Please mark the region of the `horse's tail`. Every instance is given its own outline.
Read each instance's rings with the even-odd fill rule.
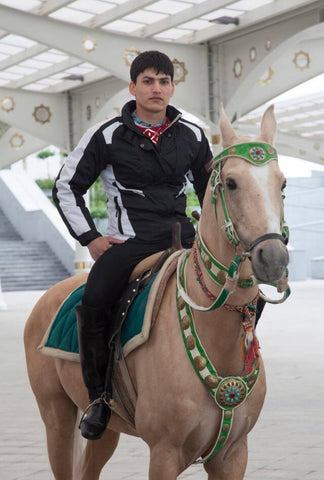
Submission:
[[[74,431],[73,455],[73,476],[72,480],[80,480],[80,474],[82,467],[82,463],[86,444],[86,440],[81,436],[79,428],[79,424],[81,419],[82,413],[80,409],[78,409]]]

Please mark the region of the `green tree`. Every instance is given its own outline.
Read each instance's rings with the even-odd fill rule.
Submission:
[[[90,189],[89,193],[90,211],[92,217],[100,219],[107,218],[107,198],[105,193],[103,187],[100,176],[95,182]]]
[[[197,220],[193,217],[192,217],[191,213],[196,210],[200,213],[200,204],[197,196],[194,190],[191,186],[188,186],[186,190],[187,204],[186,213],[188,217],[192,220],[193,224],[197,224]]]
[[[47,172],[47,174],[48,178],[51,178],[49,164],[48,158],[54,156],[55,154],[56,153],[48,149],[42,151],[37,154],[37,157],[41,159],[46,160]]]

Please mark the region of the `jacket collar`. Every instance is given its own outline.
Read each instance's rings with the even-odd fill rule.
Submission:
[[[134,122],[131,114],[135,109],[136,111],[136,102],[135,100],[131,100],[125,104],[122,110],[121,116],[124,124],[133,129],[135,128]],[[170,124],[168,128],[174,123],[180,119],[182,115],[181,112],[174,107],[170,105],[167,106],[166,114],[170,121]]]

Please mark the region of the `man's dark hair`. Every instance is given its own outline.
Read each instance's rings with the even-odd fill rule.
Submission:
[[[161,72],[171,77],[171,81],[173,81],[174,72],[174,68],[173,64],[168,56],[161,52],[157,51],[146,51],[139,54],[133,61],[131,65],[130,72],[131,81],[136,84],[137,77],[147,69],[152,69],[158,74]]]

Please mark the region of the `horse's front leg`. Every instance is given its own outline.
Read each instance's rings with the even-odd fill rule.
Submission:
[[[161,442],[152,447],[150,451],[149,479],[150,480],[176,480],[178,476],[181,472],[183,470],[180,452],[181,451],[172,445]]]
[[[223,451],[222,450],[210,461],[203,466],[208,474],[208,480],[243,480],[247,464],[248,455],[247,442],[247,436],[243,436],[241,440],[237,441],[227,449]]]
[[[102,469],[111,457],[113,454],[118,444],[120,434],[107,429],[99,440],[93,441],[87,441],[86,446],[80,458],[76,467],[76,474],[75,476],[76,480],[98,480]]]

